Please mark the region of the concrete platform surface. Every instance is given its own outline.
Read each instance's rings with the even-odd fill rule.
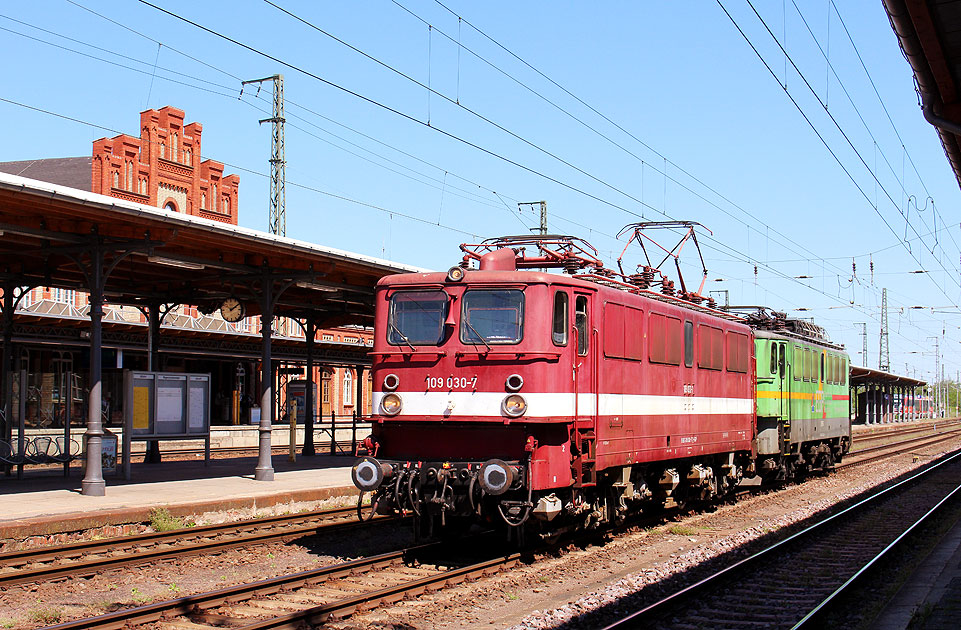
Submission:
[[[68,478],[63,477],[62,467],[45,470],[28,469],[24,479],[0,476],[0,539],[41,535],[149,520],[149,511],[160,507],[167,508],[175,517],[205,512],[247,508],[260,509],[281,503],[322,500],[334,496],[357,495],[349,476],[354,457],[330,456],[298,457],[296,463],[288,463],[286,455],[274,455],[274,481],[256,481],[253,474],[258,461],[252,457],[211,460],[209,468],[200,461],[169,461],[156,464],[133,463],[132,481],[106,476],[106,495],[101,497],[85,496],[80,493],[82,471],[75,467]]]
[[[961,520],[946,533],[938,544],[918,567],[877,619],[873,627],[877,630],[953,630],[961,627]]]

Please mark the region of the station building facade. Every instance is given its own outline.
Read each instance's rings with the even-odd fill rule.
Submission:
[[[0,171],[93,192],[237,226],[239,209],[239,176],[224,173],[224,164],[211,159],[201,159],[202,125],[198,122],[185,123],[185,111],[170,106],[140,112],[140,137],[124,134],[94,141],[90,158],[47,158],[15,162],[0,162]],[[83,350],[61,344],[20,344],[17,359],[26,380],[21,387],[27,399],[25,418],[27,427],[52,428],[62,425],[65,405],[71,404],[71,424],[82,425],[84,408],[74,386],[74,401],[64,399],[67,377],[79,383],[88,360]],[[161,345],[161,370],[211,372],[215,388],[211,417],[213,424],[247,424],[258,398],[260,370],[256,359],[225,356],[202,357],[194,353],[178,354],[175,343],[166,349]],[[370,411],[370,371],[348,366],[315,364],[315,423],[334,416],[367,415]],[[260,317],[249,317],[235,323],[225,322],[218,312],[202,313],[193,305],[176,306],[164,319],[163,336],[225,334],[252,339],[261,336]],[[57,320],[86,320],[89,306],[88,295],[82,291],[55,287],[32,287],[22,298],[17,309],[55,327]],[[106,349],[103,398],[108,401],[122,401],[123,369],[147,370],[146,352]],[[307,379],[304,364],[278,362],[274,385],[278,402],[272,417],[281,422],[286,419],[287,382]],[[321,345],[372,346],[372,331],[361,326],[319,330],[314,340]],[[135,307],[106,304],[103,324],[121,329],[124,324],[146,325],[146,315]],[[303,329],[295,323],[278,317],[274,322],[274,333],[291,342],[304,339]],[[121,408],[106,402],[103,415],[107,426],[120,427],[123,417]],[[230,408],[237,390],[242,391],[240,410]]]

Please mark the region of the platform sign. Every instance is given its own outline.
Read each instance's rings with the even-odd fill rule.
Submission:
[[[211,384],[210,374],[124,371],[124,434],[123,463],[125,478],[130,479],[130,444],[133,439],[146,441],[203,438],[205,443],[205,464],[209,464]]]
[[[126,371],[125,376],[125,387],[124,406],[126,424],[137,439],[203,436],[209,433],[211,392],[209,374]]]
[[[306,392],[307,382],[304,380],[292,380],[287,383],[286,393],[287,391],[287,407],[289,410],[292,406],[296,406],[296,417],[299,423],[303,423],[306,416]],[[316,383],[312,383],[313,393],[313,403],[317,404],[317,388]]]

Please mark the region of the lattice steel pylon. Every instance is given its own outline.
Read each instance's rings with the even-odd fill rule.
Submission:
[[[882,371],[890,371],[889,340],[888,310],[887,303],[887,289],[883,287],[882,292],[881,321],[880,340],[879,369]]]
[[[255,83],[260,84],[267,81],[273,81],[273,117],[259,120],[261,124],[268,122],[272,122],[272,147],[270,163],[271,167],[269,224],[269,232],[285,237],[286,232],[285,209],[285,175],[284,116],[283,75],[277,74],[272,76],[254,80],[243,81],[242,86]]]
[[[861,359],[861,365],[867,367],[868,340],[867,339],[867,322],[857,322],[853,325],[861,327],[862,344]]]

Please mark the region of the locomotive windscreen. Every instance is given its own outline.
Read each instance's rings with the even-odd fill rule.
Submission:
[[[464,295],[462,316],[464,324],[461,329],[461,340],[465,343],[497,343],[506,344],[520,342],[523,336],[524,293],[519,290],[469,290]]]
[[[405,291],[394,293],[391,298],[387,338],[389,343],[396,345],[406,344],[437,345],[443,338],[443,330],[448,308],[448,295],[443,291]]]

